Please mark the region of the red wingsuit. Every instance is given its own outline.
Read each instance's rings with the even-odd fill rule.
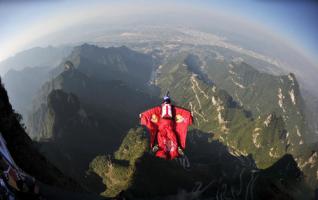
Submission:
[[[159,148],[160,149],[156,152],[156,156],[166,159],[173,159],[179,156],[178,149],[177,149],[179,145],[183,149],[185,149],[186,142],[186,138],[188,126],[192,124],[192,116],[190,111],[175,106],[171,106],[172,115],[172,119],[167,119],[162,117],[162,107],[158,106],[141,113],[141,125],[145,125],[148,129],[150,133],[150,145],[151,149],[154,145],[155,139],[156,136]]]

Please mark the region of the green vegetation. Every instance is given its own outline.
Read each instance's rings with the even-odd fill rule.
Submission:
[[[275,113],[266,115],[255,119],[252,114],[238,103],[224,90],[220,89],[212,83],[208,83],[201,74],[194,75],[193,71],[200,70],[199,66],[189,66],[188,55],[182,55],[169,61],[162,68],[158,81],[160,87],[163,92],[169,90],[171,90],[172,98],[177,100],[177,104],[186,107],[192,111],[195,119],[195,128],[205,132],[213,133],[215,139],[217,139],[232,148],[242,153],[243,155],[252,154],[257,163],[258,167],[265,168],[273,164],[279,158],[286,153],[287,146],[285,124],[281,117],[276,117]],[[264,124],[267,119],[269,124]]]
[[[102,193],[103,196],[114,197],[122,191],[127,189],[131,186],[136,166],[135,165],[136,160],[140,158],[145,152],[148,148],[148,144],[146,139],[145,134],[142,128],[135,129],[130,129],[119,148],[115,153],[113,159],[109,156],[97,156],[90,164],[90,170],[98,175],[103,178],[103,182],[107,187],[106,191]]]
[[[275,112],[278,115],[282,116],[286,125],[286,130],[290,133],[288,138],[291,145],[298,145],[300,141],[304,142],[309,133],[307,128],[306,128],[304,116],[304,104],[296,78],[294,74],[277,76],[261,72],[244,62],[228,62],[216,63],[210,58],[207,62],[206,71],[208,75],[219,87],[224,89],[238,102],[246,109],[252,112],[255,117],[267,115],[269,113]]]
[[[136,128],[129,131],[123,140],[122,144],[113,156],[97,156],[90,164],[90,173],[95,173],[102,178],[107,189],[101,194],[106,197],[115,197],[119,195],[129,198],[148,199],[162,199],[168,196],[173,199],[183,199],[197,197],[201,198],[215,196],[216,193],[222,193],[225,197],[237,199],[254,196],[254,199],[260,199],[265,196],[269,199],[298,199],[311,198],[311,194],[309,189],[304,182],[301,174],[292,156],[288,155],[281,159],[268,169],[262,170],[257,169],[253,163],[253,159],[249,156],[234,156],[229,153],[227,148],[219,142],[211,141],[209,135],[196,130],[190,132],[188,138],[188,147],[186,153],[191,161],[191,168],[186,170],[182,168],[178,160],[171,161],[160,159],[153,156],[148,153],[148,141],[145,137],[146,134],[142,128]],[[253,190],[253,193],[249,193],[248,190]],[[305,190],[309,193],[300,193]],[[252,187],[251,182],[255,182]]]
[[[219,192],[236,200],[252,194],[238,190],[250,191],[251,182],[255,182],[255,190],[253,194],[265,195],[267,199],[286,199],[298,196],[287,191],[291,188],[300,188],[307,191],[307,186],[292,156],[287,156],[287,161],[281,162],[286,153],[291,153],[297,159],[301,157],[297,145],[304,141],[306,129],[302,112],[302,102],[297,82],[294,76],[275,76],[259,72],[247,64],[235,62],[223,63],[214,61],[184,52],[169,56],[163,60],[154,80],[157,88],[147,85],[155,61],[149,56],[133,52],[125,47],[105,49],[89,45],[83,45],[76,48],[67,59],[74,63],[74,68],[66,70],[42,87],[29,122],[32,137],[39,139],[41,152],[65,173],[69,174],[89,190],[96,192],[96,186],[88,181],[97,174],[106,186],[101,195],[108,197],[113,197],[123,194],[127,197],[149,198],[173,195],[189,195],[197,182],[205,186],[213,183],[209,190],[199,195],[208,197]],[[195,120],[187,140],[187,153],[191,162],[191,169],[186,170],[180,164],[180,160],[166,161],[149,154],[147,134],[142,128],[130,129],[138,124],[138,114],[144,110],[160,103],[158,95],[150,92],[159,88],[162,96],[169,90],[175,103],[192,111]],[[296,161],[304,164],[303,169],[313,174],[311,164],[305,164],[311,157],[306,149],[306,158]],[[289,172],[288,165],[293,165],[290,174],[279,173],[281,167]],[[90,174],[84,178],[88,165]],[[280,163],[278,168],[272,168],[275,163]],[[281,184],[281,178],[288,184]],[[238,193],[234,195],[230,193],[232,190]],[[254,180],[257,176],[261,180]],[[56,71],[62,70],[61,66]]]

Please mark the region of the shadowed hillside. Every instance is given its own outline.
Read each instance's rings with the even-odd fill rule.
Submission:
[[[195,130],[189,133],[187,150],[186,152],[187,158],[169,161],[157,158],[149,154],[147,135],[142,128],[135,128],[130,130],[119,148],[113,156],[98,156],[91,162],[90,167],[91,171],[101,176],[106,187],[106,191],[101,194],[105,196],[114,196],[119,195],[134,199],[208,199],[212,197],[222,199],[310,199],[314,195],[303,191],[310,191],[304,182],[303,176],[292,156],[287,154],[280,159],[272,166],[263,170],[257,168],[251,155],[247,156],[238,156],[232,155],[227,147],[216,141],[213,141],[210,135]]]
[[[7,146],[11,154],[19,167],[21,167],[24,171],[37,178],[41,182],[56,186],[78,191],[82,190],[76,182],[64,175],[55,167],[42,155],[38,151],[35,147],[32,141],[27,134],[24,129],[23,125],[20,124],[21,116],[13,111],[6,92],[6,91],[2,84],[0,78],[0,130],[3,136],[7,143]]]

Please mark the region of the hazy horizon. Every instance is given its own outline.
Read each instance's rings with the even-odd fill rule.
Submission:
[[[113,1],[104,2],[100,1],[94,1],[88,5],[82,1],[31,1],[22,3],[21,1],[4,1],[0,3],[1,17],[0,23],[3,28],[0,34],[0,41],[3,45],[0,51],[0,61],[5,59],[17,53],[22,50],[37,46],[56,45],[48,43],[44,44],[47,36],[57,34],[71,27],[82,26],[93,24],[107,25],[108,24],[124,24],[128,22],[142,23],[145,18],[149,18],[153,21],[161,21],[162,23],[174,21],[183,20],[185,25],[192,26],[201,23],[203,27],[213,26],[210,20],[224,21],[228,22],[224,26],[242,25],[240,30],[233,27],[233,31],[241,32],[246,27],[251,27],[260,30],[264,33],[273,36],[286,43],[306,57],[317,67],[317,59],[314,55],[318,53],[318,49],[315,43],[318,39],[315,36],[317,32],[314,23],[314,19],[309,20],[318,8],[317,4],[310,2],[305,3],[295,2],[284,3],[280,2],[248,1],[241,3],[230,1],[219,2],[213,1],[206,2],[202,1],[191,1],[187,2],[177,1],[171,2],[165,1],[161,2],[157,1],[148,2],[144,1],[134,1],[134,3],[126,1],[121,1],[117,2]],[[197,22],[192,19],[192,15],[199,15],[204,21]],[[302,19],[298,16],[302,12]]]

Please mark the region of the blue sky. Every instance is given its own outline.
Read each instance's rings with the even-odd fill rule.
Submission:
[[[240,1],[236,0],[226,0],[218,1],[214,0],[204,1],[184,1],[178,0],[173,2],[177,4],[184,4],[191,8],[191,6],[200,6],[206,9],[217,10],[231,15],[240,17],[266,28],[282,38],[293,46],[303,51],[309,57],[317,63],[317,59],[315,55],[318,55],[318,32],[317,28],[318,10],[318,1],[294,0],[244,0]],[[94,4],[114,4],[114,2],[127,6],[126,10],[129,10],[129,6],[135,6],[137,1],[141,6],[144,2],[148,6],[158,6],[162,1],[144,1],[140,0],[136,1],[119,0],[115,1],[94,1],[87,4],[88,1],[65,1],[61,0],[55,1],[51,0],[45,1],[34,0],[24,4],[23,1],[6,1],[0,0],[0,44],[7,44],[0,51],[0,60],[18,51],[29,42],[25,40],[32,40],[58,30],[53,27],[52,23],[56,26],[69,26],[66,22],[63,25],[63,20],[52,22],[55,18],[58,19],[70,10],[79,10],[84,9]],[[52,20],[50,26],[44,27],[48,20]],[[36,24],[40,24],[42,28],[36,28]],[[76,19],[74,19],[68,23],[75,23]],[[21,37],[25,34],[23,41]],[[172,1],[163,1],[167,3]],[[68,15],[69,18],[73,15]],[[43,34],[38,33],[43,31]]]
[[[286,40],[296,44],[296,45],[304,50],[312,56],[318,55],[318,1],[298,0],[244,0],[242,1],[200,1],[200,3],[213,7],[218,7],[223,10],[245,18],[248,20],[267,27],[269,29],[277,33]]]

